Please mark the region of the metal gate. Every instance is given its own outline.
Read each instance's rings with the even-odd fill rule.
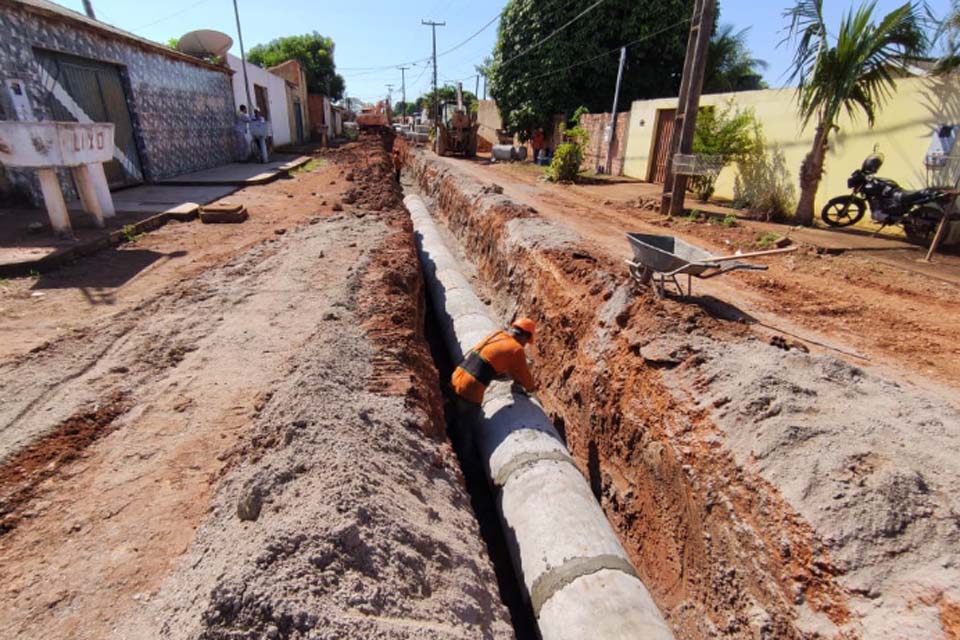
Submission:
[[[650,169],[649,181],[654,183],[663,184],[666,178],[667,161],[669,156],[671,142],[676,118],[676,109],[660,109],[657,113],[656,133],[653,154],[653,162]]]
[[[303,142],[305,138],[304,134],[303,117],[302,107],[300,99],[295,97],[293,102],[294,106],[295,125],[296,133],[296,142]]]
[[[142,168],[137,150],[131,118],[118,67],[104,63],[59,53],[37,50],[36,55],[40,65],[41,82],[47,97],[47,105],[56,120],[84,122],[108,122],[114,124],[115,136],[114,160],[103,165],[110,187],[120,187],[143,182]]]

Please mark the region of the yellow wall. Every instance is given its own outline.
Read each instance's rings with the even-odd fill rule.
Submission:
[[[817,210],[830,197],[848,192],[846,181],[849,173],[860,165],[876,143],[886,159],[879,175],[895,180],[907,188],[920,188],[926,185],[926,171],[922,163],[932,134],[940,123],[960,123],[960,77],[946,79],[911,78],[898,81],[896,91],[879,110],[875,127],[869,128],[863,115],[852,121],[845,115],[840,119],[838,132],[832,135],[824,176],[818,193]],[[814,124],[801,131],[796,104],[796,92],[790,88],[703,96],[701,105],[718,105],[732,98],[739,108],[753,108],[770,145],[778,145],[784,152],[788,169],[796,179],[800,165],[812,142]],[[627,176],[648,180],[648,164],[652,157],[657,110],[676,107],[677,99],[634,101],[631,110],[624,171]],[[732,199],[735,167],[726,167],[719,176],[716,196]]]

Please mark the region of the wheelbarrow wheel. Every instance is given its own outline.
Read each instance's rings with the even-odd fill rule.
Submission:
[[[629,268],[630,275],[636,282],[642,285],[647,285],[651,280],[654,272],[649,268],[645,266],[630,266]]]

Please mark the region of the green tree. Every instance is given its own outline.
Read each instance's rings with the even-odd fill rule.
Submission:
[[[553,33],[593,4],[592,0],[509,0],[502,14],[489,79],[489,91],[497,102],[506,130],[525,136],[538,127],[547,126],[554,113],[571,113],[581,104],[593,112],[608,111],[616,79],[620,46],[630,43],[618,109],[624,109],[635,99],[678,95],[693,0],[606,0],[552,37]],[[543,41],[527,54],[523,52]]]
[[[177,49],[179,41],[179,38],[173,37],[175,38],[171,38],[166,42],[166,46],[167,46],[172,49]]]
[[[937,62],[936,72],[943,73],[955,71],[960,65],[960,0],[952,0],[951,7],[946,16],[939,20],[931,16],[932,20],[936,25],[935,39],[941,44],[942,52]]]
[[[790,20],[787,41],[797,41],[791,78],[798,83],[797,95],[799,111],[804,128],[815,120],[816,129],[812,147],[802,163],[800,173],[800,194],[796,215],[798,223],[809,225],[813,223],[815,198],[822,175],[830,134],[836,128],[839,116],[845,111],[853,118],[862,112],[872,127],[877,112],[893,89],[895,78],[906,75],[908,65],[922,56],[926,49],[927,39],[921,27],[920,6],[907,2],[881,18],[879,22],[874,21],[875,0],[847,13],[836,32],[828,31],[822,12],[823,0],[799,0],[795,6],[784,13]]]
[[[437,88],[438,99],[441,104],[445,102],[456,102],[456,86],[448,84]],[[432,100],[433,92],[430,90],[420,96],[414,104],[414,108],[411,112],[421,109],[429,111]],[[477,102],[477,98],[475,94],[464,89],[462,95],[464,106],[469,112],[473,110]]]
[[[308,91],[338,100],[343,96],[345,85],[343,77],[337,74],[334,59],[335,44],[332,39],[323,36],[316,32],[308,34],[278,38],[265,45],[257,45],[248,52],[247,58],[251,62],[265,68],[271,67],[296,58],[303,66],[307,79]]]
[[[768,62],[753,57],[747,46],[746,39],[750,27],[737,31],[732,24],[724,24],[719,26],[716,32],[711,38],[708,49],[703,93],[720,93],[760,89],[768,87],[762,79],[762,73],[768,66]]]

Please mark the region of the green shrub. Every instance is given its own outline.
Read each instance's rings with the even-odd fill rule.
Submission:
[[[778,146],[768,150],[760,124],[755,124],[754,135],[758,144],[748,153],[738,160],[738,174],[735,179],[733,204],[735,208],[748,210],[758,218],[768,221],[787,219],[796,206],[796,190],[794,181],[788,171],[784,153]]]
[[[725,164],[739,160],[754,150],[758,143],[754,134],[757,125],[753,110],[739,110],[731,98],[721,108],[705,107],[699,111],[694,135],[693,150],[695,154],[709,156],[718,156]],[[688,186],[702,201],[706,201],[713,195],[718,174],[691,176]]]
[[[774,245],[779,238],[777,234],[768,232],[758,236],[755,243],[757,247],[761,249],[765,249]]]
[[[584,155],[584,151],[589,139],[589,134],[579,124],[580,116],[588,111],[583,107],[579,107],[567,126],[561,124],[561,132],[564,142],[558,145],[554,152],[551,163],[545,170],[546,177],[552,182],[575,181],[579,174]]]
[[[549,180],[553,182],[570,181],[574,181],[578,176],[583,158],[583,152],[579,145],[575,143],[566,142],[559,145],[554,152],[550,165],[546,168],[545,173]]]
[[[721,223],[723,226],[729,228],[737,226],[737,220],[735,216],[731,215],[726,215],[723,219]]]

